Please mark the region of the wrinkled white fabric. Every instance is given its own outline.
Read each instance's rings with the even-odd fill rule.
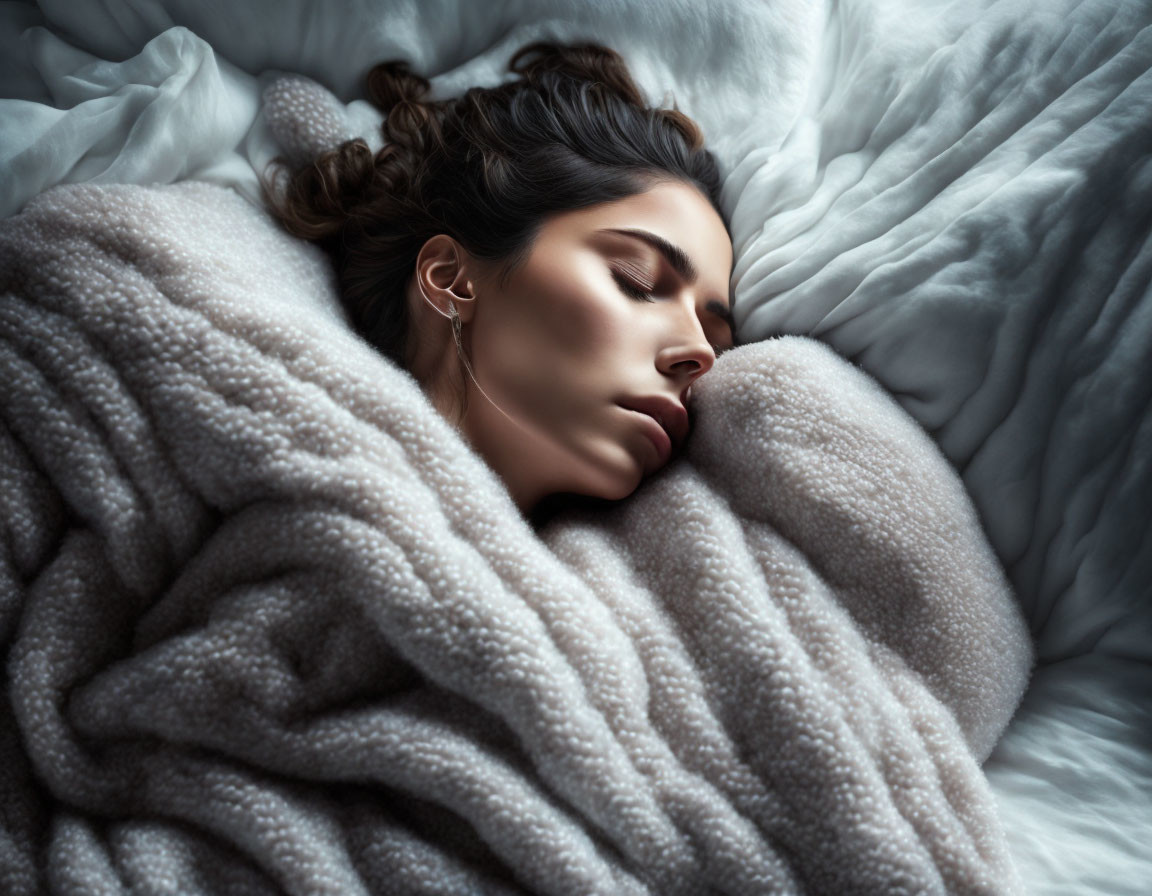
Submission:
[[[768,160],[751,155],[733,171],[736,313],[744,340],[791,332],[820,338],[871,372],[931,433],[963,475],[1026,608],[1043,662],[1094,652],[1152,663],[1152,463],[1152,257],[1148,211],[1152,206],[1152,4],[1092,0],[1038,4],[996,3],[929,55],[906,59],[865,54],[855,64],[862,77],[843,77],[840,68],[824,66],[801,124]],[[840,16],[827,47],[858,48],[856,22]]]
[[[0,99],[0,214],[12,214],[37,193],[58,183],[168,183],[191,177],[219,178],[240,161],[238,155],[230,166],[225,158],[248,132],[259,107],[256,81],[217,57],[206,43],[183,29],[173,29],[153,39],[140,54],[123,63],[111,63],[74,48],[43,28],[34,28],[24,33],[30,56],[51,94],[51,105],[17,99]],[[241,163],[243,177],[253,176],[249,163]]]
[[[700,121],[720,159],[736,158],[752,146],[780,142],[801,102],[824,16],[822,4],[799,2],[756,3],[732,0],[711,5],[707,11],[691,0],[601,6],[567,0],[499,5],[389,0],[351,4],[329,4],[298,0],[233,4],[226,11],[198,2],[106,2],[100,4],[42,3],[45,28],[30,28],[14,49],[19,57],[34,56],[36,74],[9,81],[9,98],[39,98],[71,79],[82,59],[129,60],[113,68],[121,84],[165,85],[165,130],[139,134],[132,129],[133,107],[111,86],[93,107],[80,106],[71,111],[74,130],[50,132],[52,110],[29,110],[13,99],[0,101],[0,117],[14,121],[14,128],[0,130],[0,215],[12,214],[45,186],[81,180],[50,148],[62,141],[71,156],[91,152],[105,165],[122,155],[120,175],[103,178],[137,183],[164,182],[190,176],[228,186],[258,202],[258,174],[279,149],[256,114],[259,95],[269,78],[286,71],[310,76],[334,91],[356,116],[364,137],[378,120],[363,101],[363,78],[373,63],[402,57],[432,80],[433,96],[452,96],[475,84],[494,84],[510,76],[505,67],[515,50],[535,39],[600,40],[624,53],[639,84],[654,104],[675,104]],[[169,136],[178,138],[189,152],[218,160],[205,170],[132,170],[164,150]],[[32,151],[24,167],[39,172],[35,184],[4,175],[8,160]],[[93,149],[88,128],[97,111],[115,108],[116,120],[100,115],[102,144]],[[27,27],[26,12],[18,18],[0,7],[0,21]],[[187,84],[189,70],[199,75]]]

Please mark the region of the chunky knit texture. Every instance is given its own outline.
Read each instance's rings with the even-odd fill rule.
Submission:
[[[932,441],[871,378],[821,344],[793,336],[732,349],[693,389],[694,430],[685,453],[615,506],[568,511],[534,532],[499,480],[430,404],[414,380],[353,335],[340,314],[328,262],[228,190],[186,182],[172,187],[60,187],[0,226],[0,506],[0,633],[8,676],[0,723],[0,891],[112,893],[515,894],[1013,893],[1019,886],[980,766],[1012,716],[1028,679],[1032,648],[1016,604],[959,480]]]

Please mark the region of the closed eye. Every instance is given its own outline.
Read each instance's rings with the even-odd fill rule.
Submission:
[[[656,300],[652,292],[642,288],[633,283],[627,278],[613,270],[612,275],[621,290],[627,295],[632,298],[640,301],[655,302]],[[710,344],[714,354],[718,357],[727,349],[721,346]]]
[[[627,295],[634,299],[651,302],[655,300],[651,291],[643,289],[613,270],[612,275],[623,292]]]

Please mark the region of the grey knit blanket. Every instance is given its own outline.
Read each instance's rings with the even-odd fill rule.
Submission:
[[[693,389],[694,428],[684,454],[618,504],[568,509],[536,530],[521,516],[497,477],[428,402],[415,381],[354,336],[340,313],[328,262],[229,191],[207,185],[58,187],[0,226],[0,630],[6,673],[0,732],[0,891],[12,894],[538,894],[1013,893],[1020,888],[981,766],[1014,712],[1029,676],[1032,645],[1005,579],[957,476],[928,436],[865,374],[818,342],[786,336],[730,350]]]

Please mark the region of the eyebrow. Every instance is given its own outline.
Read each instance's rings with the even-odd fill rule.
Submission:
[[[645,242],[659,251],[681,278],[691,285],[695,284],[699,278],[698,270],[687,254],[679,247],[653,232],[637,228],[603,228],[603,232],[609,232],[637,238]],[[705,308],[722,319],[733,329],[735,325],[731,309],[727,304],[716,299],[712,299],[705,303]]]

